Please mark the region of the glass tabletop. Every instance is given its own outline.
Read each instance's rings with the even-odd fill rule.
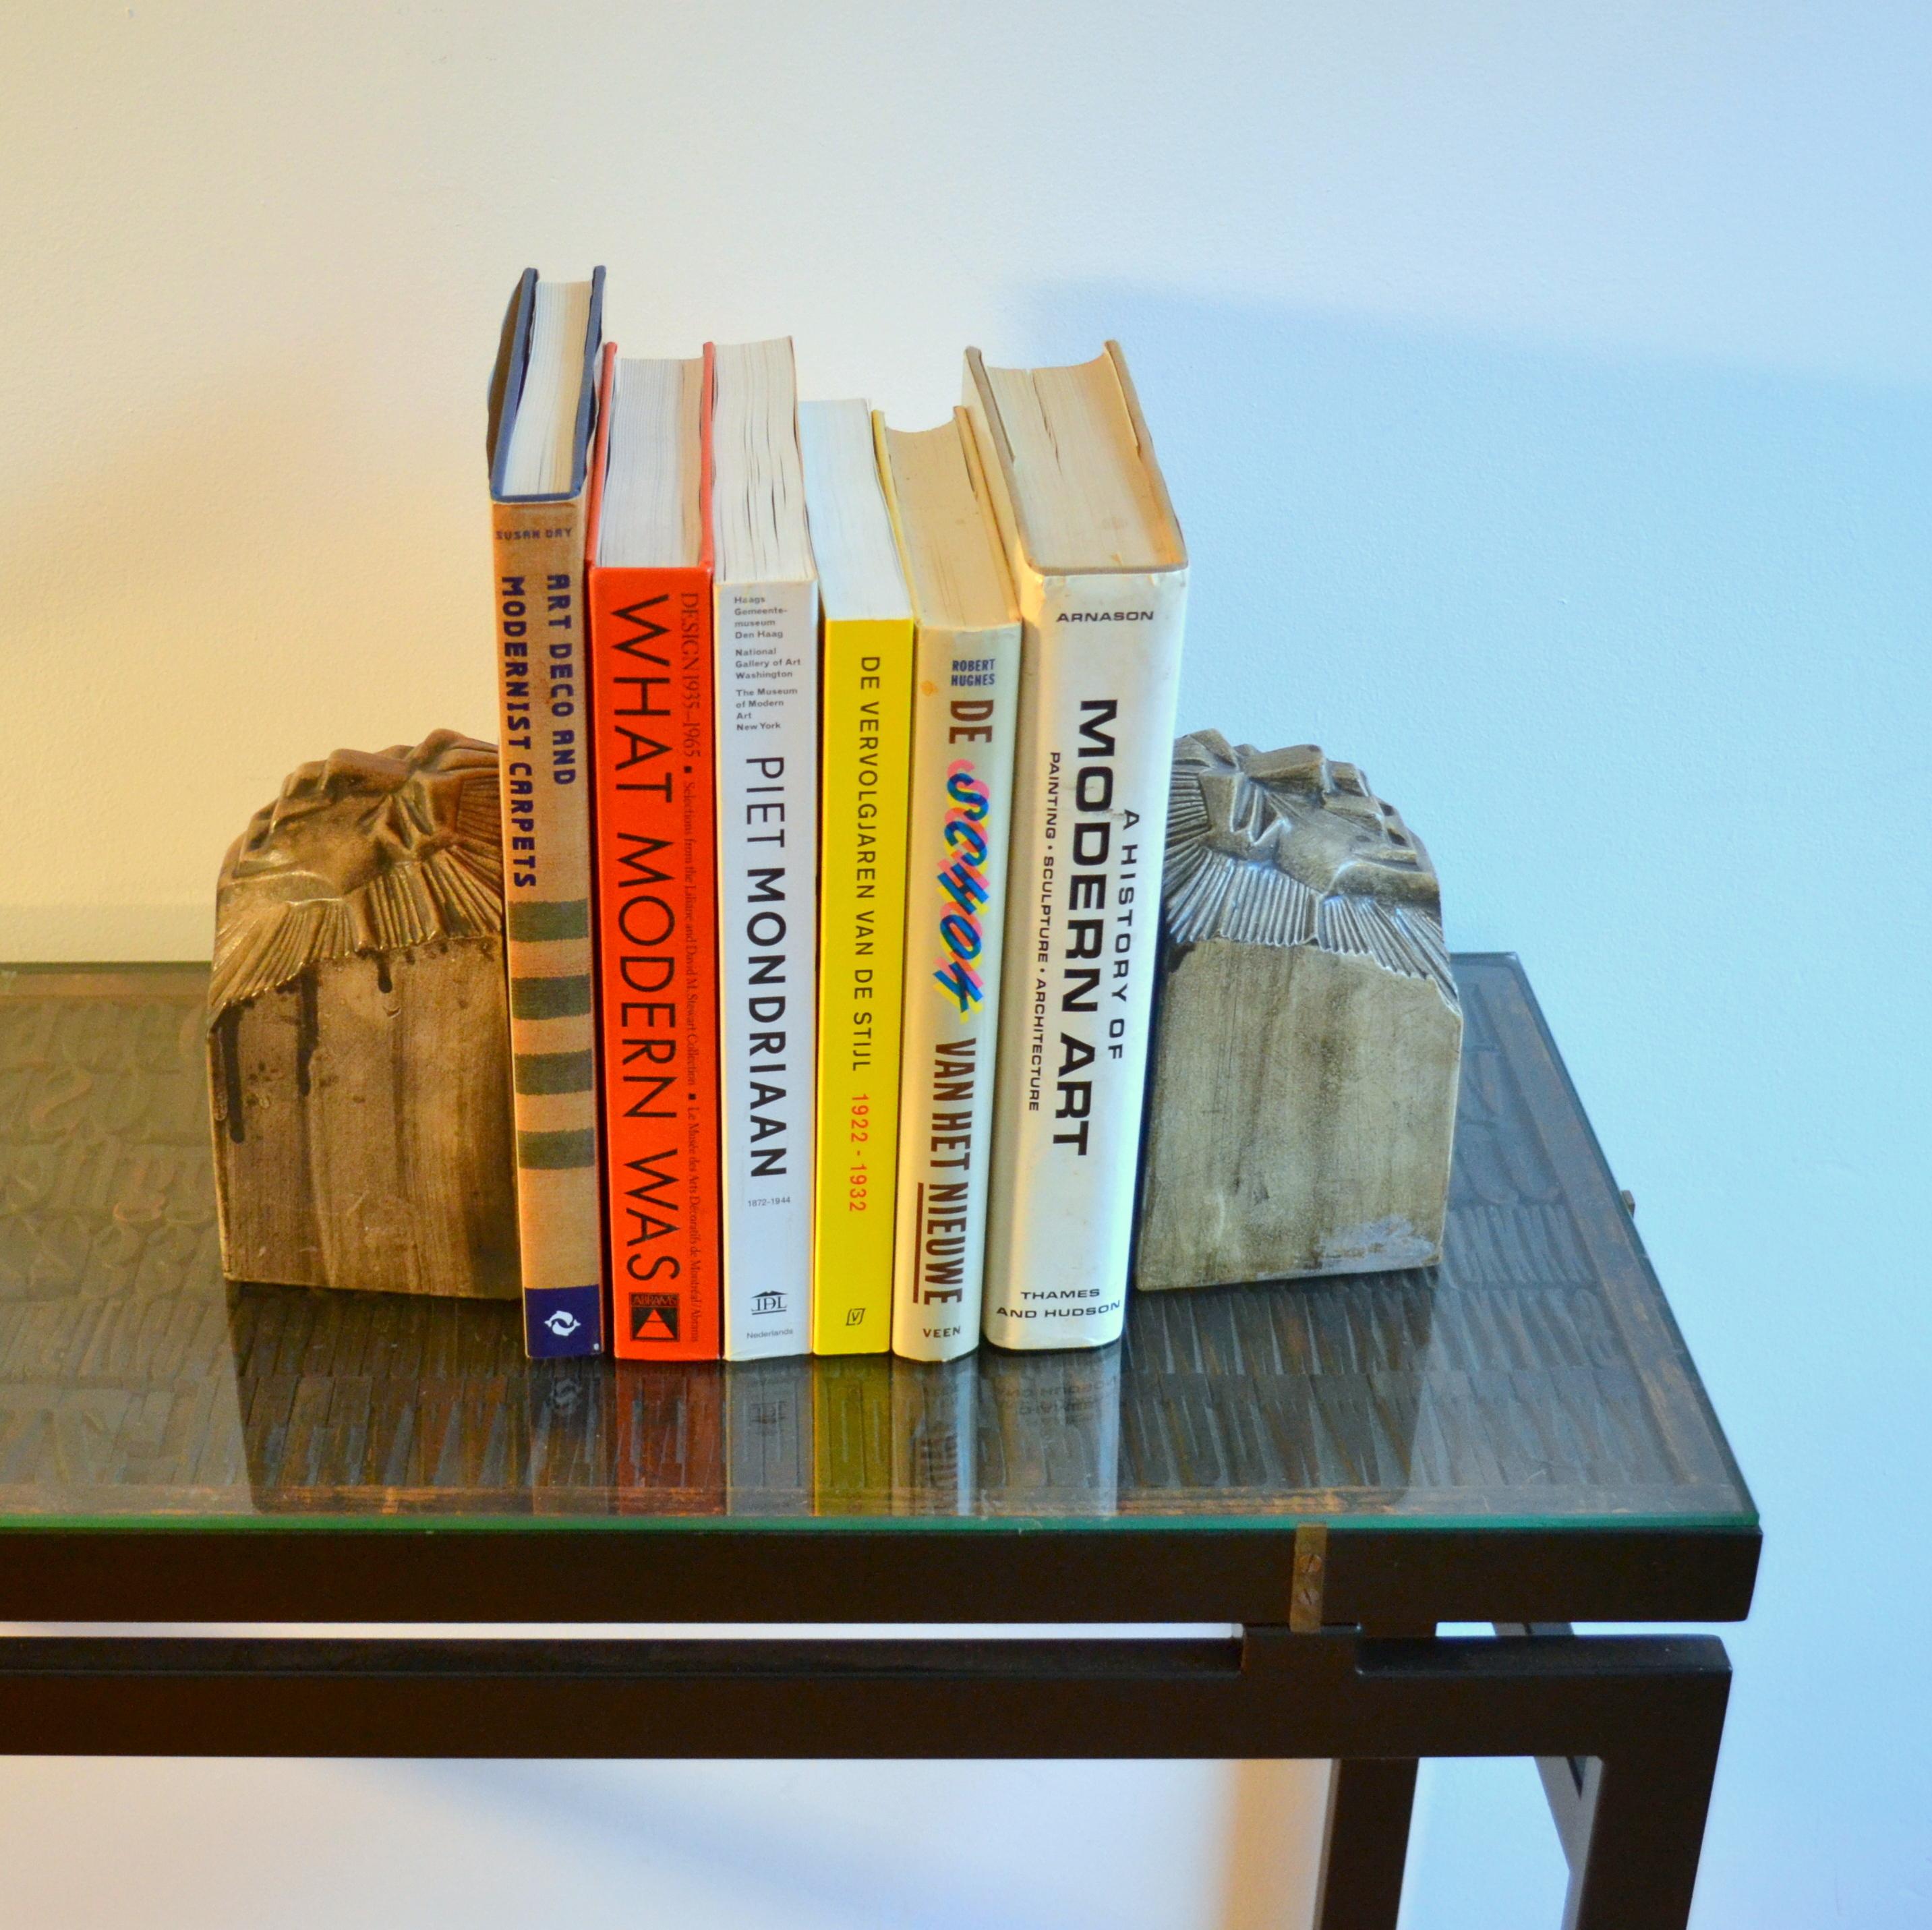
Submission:
[[[514,1304],[230,1283],[220,1270],[206,1082],[201,966],[0,968],[0,1527],[75,1523],[208,1527],[451,1523],[508,1529],[866,1526],[964,1529],[1036,1522],[1093,1526],[1330,1525],[1750,1527],[1756,1515],[1625,1210],[1514,958],[1464,954],[1455,961],[1467,1023],[1447,1256],[1436,1269],[1133,1297],[1124,1340],[1098,1352],[1015,1355],[991,1349],[943,1367],[870,1356],[702,1365],[526,1361]]]

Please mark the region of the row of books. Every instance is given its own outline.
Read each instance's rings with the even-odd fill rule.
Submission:
[[[790,341],[712,347],[688,359],[626,359],[602,341],[602,271],[584,284],[522,278],[507,317],[490,400],[506,908],[526,1341],[530,1353],[684,1359],[885,1352],[946,1361],[980,1341],[1027,1349],[1105,1346],[1124,1319],[1186,566],[1185,549],[1119,348],[1072,368],[1000,370],[967,352],[964,406],[937,428],[899,431],[858,402],[797,403]]]

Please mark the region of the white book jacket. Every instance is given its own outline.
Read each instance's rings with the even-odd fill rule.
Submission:
[[[1106,350],[1173,539],[1174,564],[1150,570],[1047,570],[1034,566],[1016,516],[1005,437],[989,419],[989,395],[976,352],[969,351],[964,397],[1008,557],[1022,622],[1022,659],[982,1319],[985,1337],[1002,1348],[1032,1350],[1106,1346],[1124,1329],[1160,917],[1160,889],[1188,581],[1185,551],[1124,362],[1112,342]]]
[[[808,1352],[811,1334],[816,1020],[819,602],[816,581],[763,584],[719,581],[716,586],[721,1033],[724,1190],[723,1339],[726,1358],[749,1359]]]
[[[1103,1346],[1120,1337],[1124,1322],[1160,902],[1160,895],[1186,586],[1185,572],[1042,578],[1024,568],[1016,572],[1024,638],[983,1317],[985,1337],[1004,1347],[1041,1349]]]

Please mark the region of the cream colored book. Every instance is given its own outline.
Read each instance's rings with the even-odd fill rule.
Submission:
[[[892,1343],[895,1352],[912,1359],[944,1361],[978,1345],[989,1189],[1014,740],[1020,689],[1021,628],[986,481],[964,411],[943,427],[918,434],[878,428],[881,467],[912,601],[915,656],[907,874],[904,990]]]
[[[1187,581],[1186,553],[1120,350],[1111,342],[1099,359],[1078,367],[1024,371],[988,368],[976,350],[967,353],[966,398],[1010,562],[1024,632],[1007,919],[1015,939],[1005,971],[985,1291],[985,1334],[998,1345],[1025,1349],[1103,1346],[1120,1336],[1124,1317],[1158,921],[1160,880]]]

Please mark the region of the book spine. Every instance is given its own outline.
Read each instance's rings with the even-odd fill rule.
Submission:
[[[905,986],[892,1331],[893,1350],[908,1358],[944,1361],[973,1350],[980,1339],[988,1211],[1022,645],[1018,626],[961,633],[922,629],[918,639],[908,836]]]
[[[599,1027],[602,1042],[603,1151],[615,1354],[628,1358],[695,1360],[718,1356],[721,1302],[714,680],[711,577],[703,569],[592,568],[590,571]]]
[[[811,1342],[815,984],[818,660],[817,585],[810,582],[716,586],[718,700],[721,1037],[724,1141],[724,1353],[744,1360],[807,1352]]]
[[[1043,578],[1022,566],[1016,573],[1025,632],[1007,912],[1018,944],[1005,978],[986,1271],[985,1333],[997,1345],[1024,1349],[1103,1346],[1120,1335],[1124,1318],[1186,590],[1185,572]]]
[[[512,1049],[518,1214],[526,1347],[532,1358],[591,1354],[603,1351],[604,1317],[594,1064],[584,568],[581,498],[563,502],[492,504],[500,711],[506,950]]]
[[[823,692],[816,1176],[813,1307],[813,1350],[824,1355],[885,1352],[890,1334],[906,881],[906,839],[913,693],[913,628],[910,620],[832,621],[825,622]]]

